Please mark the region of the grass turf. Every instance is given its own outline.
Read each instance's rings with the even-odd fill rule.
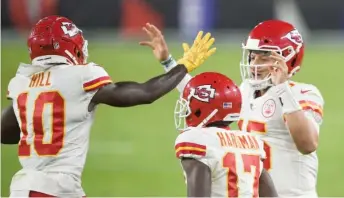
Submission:
[[[123,109],[100,106],[96,113],[96,120],[92,128],[90,148],[83,176],[83,186],[88,196],[185,196],[185,185],[179,163],[174,154],[174,141],[177,134],[174,128],[173,113],[175,101],[179,95],[174,91],[151,105]],[[344,137],[343,110],[342,99],[344,95],[340,88],[344,83],[343,79],[344,67],[340,65],[343,52],[342,50],[319,46],[307,48],[303,66],[300,73],[295,76],[293,80],[314,84],[320,89],[325,100],[324,117],[324,122],[321,128],[320,142],[318,153],[320,162],[318,180],[318,192],[320,196],[344,196],[343,188],[344,184],[343,170],[344,164],[344,149],[341,149]],[[90,47],[91,61],[102,64],[115,81],[128,80],[143,81],[161,73],[162,69],[152,55],[150,50],[131,44],[105,45],[99,43]],[[1,54],[1,72],[2,108],[10,104],[5,98],[8,82],[15,72],[20,61],[28,62],[28,56],[27,49],[23,45],[7,43],[2,45]],[[238,64],[241,57],[241,50],[230,48],[220,45],[216,54],[212,57],[200,68],[194,74],[204,71],[219,71],[233,78],[239,85],[240,81],[239,68]],[[5,146],[1,145],[1,196],[8,196],[11,177],[20,168],[17,157],[17,146]],[[181,48],[173,46],[171,50],[176,57],[181,55]]]

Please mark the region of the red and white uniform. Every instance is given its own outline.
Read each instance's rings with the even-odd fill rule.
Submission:
[[[282,107],[278,98],[269,90],[262,96],[255,99],[253,98],[254,91],[245,80],[240,87],[243,102],[240,117],[239,126],[241,130],[247,131],[257,135],[265,142],[264,146],[267,158],[264,162],[264,168],[269,171],[279,195],[283,197],[293,197],[297,196],[308,197],[317,197],[316,186],[318,167],[318,160],[316,152],[306,155],[301,154],[297,149],[295,144],[291,136],[282,112]],[[312,85],[294,82],[290,82],[290,86],[295,98],[300,104],[306,115],[314,124],[318,130],[322,122],[324,101],[318,89]]]
[[[259,179],[263,166],[262,159],[265,159],[265,153],[263,147],[263,142],[257,137],[245,132],[237,131],[232,131],[220,128],[213,127],[207,128],[198,128],[190,127],[178,136],[175,143],[175,150],[177,158],[181,158],[185,157],[189,158],[193,158],[205,164],[210,168],[212,176],[212,184],[211,197],[258,197]]]
[[[21,128],[21,139],[19,143],[18,155],[22,168],[14,175],[11,185],[11,196],[16,196],[27,197],[30,191],[35,191],[55,196],[64,197],[80,197],[85,195],[81,185],[81,176],[84,166],[89,145],[89,140],[90,130],[94,117],[94,109],[88,110],[91,99],[99,88],[112,82],[106,71],[101,67],[93,63],[85,65],[38,66],[25,64],[20,65],[16,75],[10,82],[8,89],[8,97],[13,100],[13,106],[19,124]]]

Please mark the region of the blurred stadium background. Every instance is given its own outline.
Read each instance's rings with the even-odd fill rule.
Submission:
[[[344,168],[343,93],[342,89],[344,69],[343,61],[344,49],[344,1],[334,0],[315,0],[309,1],[293,0],[173,0],[1,0],[1,81],[2,107],[11,104],[5,98],[8,82],[15,73],[19,62],[29,62],[25,39],[29,27],[43,16],[55,14],[69,17],[83,30],[89,42],[90,61],[103,65],[115,81],[126,80],[142,81],[159,74],[163,71],[149,49],[141,47],[136,43],[143,38],[141,27],[145,22],[150,22],[163,29],[172,53],[176,58],[182,55],[181,41],[191,41],[199,29],[211,31],[215,35],[218,52],[205,63],[194,75],[203,71],[220,71],[240,83],[239,64],[241,57],[241,43],[250,29],[260,21],[273,18],[284,19],[296,25],[307,42],[305,60],[300,73],[295,76],[293,80],[314,84],[320,89],[325,100],[324,117],[325,121],[321,128],[320,145],[318,151],[320,161],[318,183],[318,192],[320,196],[344,196]],[[97,111],[95,124],[92,129],[90,148],[83,177],[83,185],[88,197],[121,196],[185,196],[185,185],[180,166],[174,155],[174,141],[177,134],[174,129],[173,112],[178,93],[174,91],[152,105],[123,109],[115,109],[100,105]],[[17,158],[17,146],[5,146],[1,145],[1,196],[8,196],[11,177],[20,168]]]

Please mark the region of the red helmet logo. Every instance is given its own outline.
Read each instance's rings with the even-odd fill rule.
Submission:
[[[205,126],[210,123],[220,121],[235,121],[238,119],[241,108],[241,94],[239,89],[231,79],[222,74],[214,72],[205,72],[194,77],[189,81],[185,87],[180,99],[177,102],[175,110],[175,124],[177,129],[182,129],[186,126],[197,127]]]
[[[87,46],[88,42],[84,38],[82,32],[72,21],[67,18],[59,16],[49,16],[42,19],[35,24],[32,29],[29,37],[27,43],[30,53],[30,57],[32,61],[35,61],[35,64],[45,64],[40,57],[46,56],[50,56],[49,63],[60,62],[66,62],[70,64],[85,64],[87,61],[88,53]],[[54,60],[50,57],[54,56]]]
[[[304,41],[299,31],[291,24],[287,22],[279,20],[268,20],[260,23],[252,29],[248,36],[247,40],[243,46],[243,56],[242,60],[240,64],[241,70],[241,74],[243,79],[249,79],[252,83],[256,89],[262,89],[268,86],[271,86],[269,82],[270,81],[268,77],[263,79],[252,79],[252,68],[259,66],[256,64],[252,64],[250,61],[250,55],[251,51],[255,50],[266,51],[275,51],[279,53],[284,59],[288,68],[288,73],[289,77],[290,77],[300,70],[302,63],[304,52]]]
[[[69,37],[73,37],[79,33],[80,31],[75,25],[75,24],[68,22],[62,22],[62,26],[61,27],[64,33],[65,34],[71,36]]]
[[[196,87],[194,90],[193,97],[203,102],[209,102],[210,100],[215,98],[215,94],[216,90],[209,85],[203,85]]]
[[[293,30],[286,35],[286,39],[287,38],[294,43],[298,45],[302,44],[303,42],[303,40],[301,34],[297,31],[299,30],[294,29],[296,30]]]

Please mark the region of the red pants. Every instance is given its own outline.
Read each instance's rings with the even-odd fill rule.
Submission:
[[[55,196],[50,195],[34,191],[30,191],[29,196],[30,197],[41,197],[54,198]],[[87,197],[82,197],[85,198]]]

